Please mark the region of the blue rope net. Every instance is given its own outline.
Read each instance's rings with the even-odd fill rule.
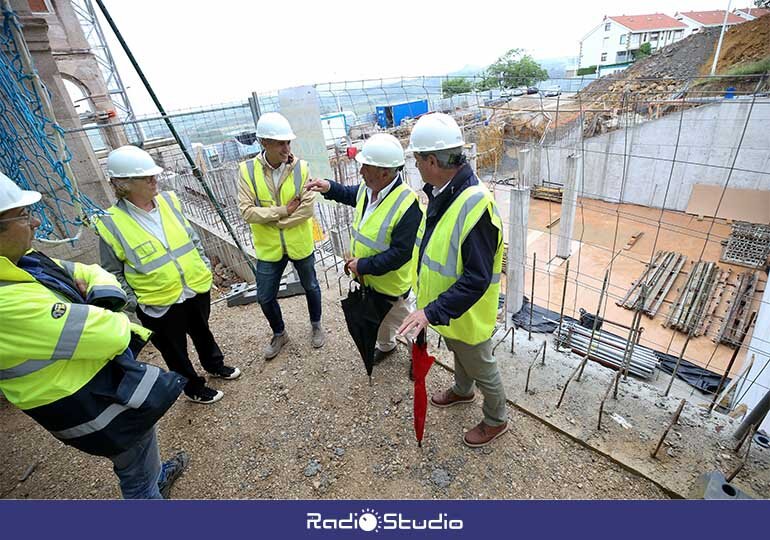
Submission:
[[[78,190],[76,182],[68,174],[66,165],[72,157],[63,140],[63,130],[55,121],[46,115],[43,101],[34,80],[36,75],[33,67],[24,65],[26,43],[18,43],[17,36],[21,36],[21,27],[17,17],[13,11],[2,9],[3,21],[0,37],[0,170],[24,189],[36,190],[43,194],[42,200],[32,209],[41,222],[35,237],[43,241],[61,242],[76,239],[81,228],[91,216],[104,212]]]

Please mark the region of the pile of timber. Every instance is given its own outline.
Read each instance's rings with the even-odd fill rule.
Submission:
[[[716,263],[701,261],[694,265],[685,284],[680,290],[679,297],[672,305],[664,325],[686,333],[696,335],[703,326],[703,321],[710,301],[712,297],[712,292],[719,278],[720,270]]]
[[[563,195],[563,188],[555,188],[540,186],[534,186],[531,190],[531,196],[536,199],[549,200],[549,201],[561,203]]]
[[[635,309],[640,299],[642,285],[644,285],[647,292],[641,310],[650,317],[654,317],[660,308],[666,296],[673,285],[687,258],[680,253],[665,251],[658,251],[653,260],[639,278],[633,282],[631,287],[623,299],[615,304],[628,309]]]
[[[758,281],[757,273],[752,271],[740,273],[728,304],[728,308],[718,333],[714,341],[718,343],[724,343],[734,348],[740,346],[748,329],[751,304],[755,293]]]

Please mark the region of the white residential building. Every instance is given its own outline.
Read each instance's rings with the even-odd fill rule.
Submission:
[[[764,8],[749,7],[749,8],[736,9],[732,12],[739,17],[743,18],[745,20],[752,20],[766,15],[770,15],[770,9]]]
[[[596,27],[581,40],[580,45],[579,67],[600,66],[623,64],[635,60],[637,52],[642,44],[649,42],[652,50],[658,49],[683,38],[687,28],[686,24],[670,16],[659,13],[638,15],[605,16],[601,24]]]
[[[677,12],[674,17],[679,21],[687,25],[686,36],[699,32],[704,28],[721,27],[725,19],[725,10],[714,10],[712,11],[705,11]],[[746,21],[747,20],[733,13],[729,13],[727,19],[727,27],[732,26]]]

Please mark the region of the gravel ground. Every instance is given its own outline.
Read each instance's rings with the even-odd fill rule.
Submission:
[[[225,399],[209,407],[180,400],[158,424],[162,455],[183,447],[191,455],[191,465],[172,491],[173,498],[231,499],[238,498],[367,498],[462,499],[509,498],[583,499],[606,498],[645,499],[667,497],[659,488],[528,416],[510,409],[511,430],[488,448],[470,450],[461,443],[462,433],[481,419],[481,402],[443,410],[429,407],[423,448],[417,448],[412,427],[412,386],[407,377],[408,355],[403,346],[374,371],[373,386],[369,386],[359,355],[347,333],[335,292],[324,290],[325,322],[328,332],[326,346],[318,351],[310,348],[306,306],[303,296],[281,301],[292,341],[276,359],[266,364],[260,352],[270,333],[257,305],[228,308],[222,304],[214,306],[211,326],[230,364],[239,366],[245,374],[237,381],[211,381],[212,386],[225,390]],[[120,496],[108,460],[88,456],[61,444],[8,403],[0,400],[0,429],[3,463],[0,469],[0,496],[7,498],[116,498]],[[435,365],[428,376],[428,393],[450,386],[453,374]],[[154,363],[161,362],[158,353],[149,346],[141,359]]]

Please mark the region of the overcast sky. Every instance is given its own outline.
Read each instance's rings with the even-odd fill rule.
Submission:
[[[448,0],[272,1],[221,0],[210,2],[183,0],[103,0],[164,106],[169,110],[242,101],[253,91],[263,92],[304,84],[388,77],[444,74],[469,66],[486,66],[511,47],[524,48],[536,58],[577,56],[580,38],[601,22],[603,16],[662,12],[673,16],[676,11],[725,9],[727,0],[684,0],[514,1],[453,2]],[[156,112],[107,25],[103,25],[132,103],[139,114]]]

